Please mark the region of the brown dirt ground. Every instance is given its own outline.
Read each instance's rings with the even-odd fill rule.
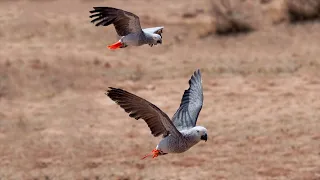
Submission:
[[[306,180],[320,180],[320,23],[315,22],[293,25],[282,23],[275,26],[267,26],[247,35],[219,37],[214,35],[202,38],[201,34],[212,24],[207,1],[185,0],[170,1],[142,0],[129,1],[123,0],[93,1],[85,0],[22,0],[10,1],[0,0],[0,179],[17,180],[48,180],[154,179],[186,179],[271,180],[275,179]],[[158,106],[171,117],[179,105],[183,90],[188,87],[188,79],[196,68],[202,69],[205,100],[198,122],[209,130],[209,139],[206,143],[202,142],[182,154],[171,154],[155,159],[139,160],[153,149],[159,140],[151,135],[145,123],[130,119],[124,111],[104,95],[104,90],[110,86],[123,88],[145,98]],[[141,17],[143,27],[165,25],[164,44],[151,48],[147,46],[127,48],[112,52],[105,47],[116,40],[113,27],[98,28],[89,23],[88,12],[92,7],[100,5],[118,7],[132,11]],[[197,15],[183,15],[187,13],[192,14],[198,8]]]

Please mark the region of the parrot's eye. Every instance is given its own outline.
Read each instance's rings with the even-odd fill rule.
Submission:
[[[197,133],[199,133],[199,130],[197,130]]]

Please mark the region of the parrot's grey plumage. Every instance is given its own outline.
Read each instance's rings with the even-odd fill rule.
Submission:
[[[163,28],[165,27],[161,26],[163,27],[158,27],[146,28],[142,29],[144,33],[157,34],[161,36],[162,39]]]
[[[114,88],[110,87],[106,94],[122,108],[128,113],[130,117],[137,119],[143,119],[147,124],[150,129],[152,134],[156,137],[162,134],[163,138],[152,152],[154,157],[170,153],[180,153],[184,152],[202,140],[207,141],[207,129],[201,126],[196,126],[197,119],[201,110],[203,103],[203,95],[202,82],[200,70],[196,70],[189,81],[189,89],[185,90],[181,102],[180,106],[171,121],[167,115],[161,110],[158,107],[144,99],[119,88]]]
[[[192,77],[189,81],[189,89],[185,90],[185,91],[181,100],[181,103],[179,108],[172,118],[173,122],[175,126],[179,130],[188,129],[193,127],[196,126],[196,123],[203,104],[203,94],[201,78],[200,71],[196,71]]]
[[[109,7],[94,7],[94,9],[89,12],[93,14],[89,18],[93,18],[92,23],[96,23],[95,26],[108,26],[111,24],[113,24],[120,39],[118,42],[108,47],[111,49],[123,48],[129,46],[140,46],[145,44],[149,44],[150,46],[157,45],[158,43],[162,44],[162,35],[161,35],[163,27],[158,27],[142,29],[140,23],[139,17],[133,13],[125,11],[120,9]]]

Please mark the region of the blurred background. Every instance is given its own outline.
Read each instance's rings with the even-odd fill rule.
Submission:
[[[303,180],[320,180],[320,20],[320,0],[179,0],[134,0],[0,0],[0,179],[11,180],[114,180],[171,179],[265,180],[278,179]],[[188,80],[196,68],[201,68],[204,91],[204,104],[197,123],[208,128],[209,140],[198,144],[184,154],[171,154],[154,159],[139,160],[154,148],[160,139],[153,137],[144,121],[135,121],[103,93],[109,86],[123,88],[154,103],[171,117],[178,107],[184,90],[188,88]],[[163,44],[151,48],[147,45],[111,51],[105,47],[117,41],[114,27],[96,27],[90,23],[89,12],[94,6],[108,6],[125,9],[139,16],[143,27],[164,26]]]

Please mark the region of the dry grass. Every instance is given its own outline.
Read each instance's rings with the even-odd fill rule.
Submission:
[[[320,83],[319,78],[320,58],[320,23],[310,23],[299,26],[289,26],[281,25],[266,29],[262,28],[245,36],[211,36],[201,39],[196,36],[200,24],[211,25],[202,19],[213,16],[206,11],[191,11],[195,7],[204,7],[203,2],[195,0],[190,1],[178,0],[173,6],[171,1],[148,1],[147,6],[142,6],[146,1],[108,1],[108,5],[116,7],[131,8],[143,17],[150,17],[147,21],[142,22],[143,26],[165,25],[164,44],[152,48],[145,46],[112,51],[106,50],[106,45],[115,41],[113,28],[98,28],[93,26],[88,18],[88,10],[96,5],[105,5],[105,2],[72,0],[68,1],[57,0],[53,1],[22,1],[16,4],[3,1],[0,2],[0,58],[0,179],[53,180],[107,180],[126,179],[130,180],[153,179],[259,179],[264,180],[271,179],[316,180],[320,178],[320,143],[319,124],[320,110]],[[179,105],[183,91],[187,88],[190,75],[197,68],[201,69],[203,77],[204,103],[198,122],[209,130],[209,141],[197,145],[184,154],[164,156],[154,160],[141,161],[140,158],[154,148],[159,139],[153,138],[144,122],[132,120],[112,101],[105,96],[104,92],[107,87],[120,87],[147,99],[158,106],[171,117]],[[230,7],[237,9],[231,0]],[[188,15],[189,12],[199,13],[196,15]],[[156,8],[157,16],[152,15]],[[155,7],[148,4],[158,4]]]

